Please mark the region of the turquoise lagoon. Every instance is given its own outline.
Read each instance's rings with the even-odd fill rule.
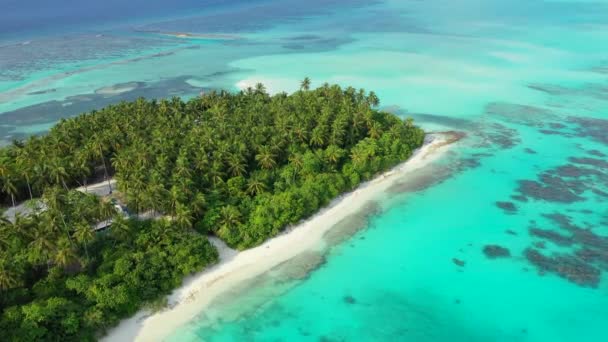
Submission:
[[[325,82],[361,87],[378,92],[384,108],[414,120],[429,131],[456,130],[467,135],[438,161],[395,185],[367,211],[338,226],[324,247],[301,256],[228,291],[192,321],[176,330],[169,341],[605,341],[608,319],[608,63],[608,1],[435,1],[312,1],[306,6],[293,2],[263,1],[217,8],[208,13],[202,7],[170,18],[139,20],[143,32],[116,26],[31,39],[30,44],[3,45],[1,52],[39,45],[49,47],[49,53],[21,63],[4,62],[15,67],[0,74],[0,132],[5,140],[42,132],[56,119],[117,101],[142,96],[193,96],[207,89],[248,87],[262,81],[271,92],[294,91],[303,77],[312,77],[314,87]],[[147,32],[158,31],[234,34],[238,39],[180,39]],[[493,257],[491,245],[508,249],[509,257]],[[69,46],[70,56],[64,56],[61,47]]]

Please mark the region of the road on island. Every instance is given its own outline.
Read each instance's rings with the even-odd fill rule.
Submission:
[[[111,191],[115,191],[117,186],[116,180],[113,179],[109,181],[105,181],[93,184],[86,187],[80,187],[75,190],[77,190],[86,193],[93,194],[100,197],[104,197],[110,195]],[[26,216],[30,214],[33,210],[32,206],[28,200],[14,207],[10,207],[5,211],[4,216],[12,222],[14,222],[16,215]]]

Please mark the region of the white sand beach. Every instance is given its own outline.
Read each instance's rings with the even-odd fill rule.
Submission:
[[[153,315],[144,310],[129,319],[123,321],[108,333],[101,341],[161,341],[182,325],[190,321],[207,307],[212,300],[225,291],[246,280],[264,273],[277,265],[319,245],[323,240],[324,234],[343,219],[361,210],[371,200],[378,198],[397,180],[437,159],[450,148],[450,144],[457,139],[448,134],[427,135],[427,142],[407,161],[369,182],[362,184],[359,188],[336,199],[328,206],[309,219],[287,230],[282,234],[255,248],[240,252],[229,249],[217,240],[211,240],[220,249],[220,263],[188,278],[181,287],[175,290],[168,299],[169,308]]]

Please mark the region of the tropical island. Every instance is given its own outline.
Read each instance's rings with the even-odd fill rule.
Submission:
[[[326,84],[316,90],[310,90],[310,80],[304,79],[300,90],[290,95],[283,93],[270,96],[261,84],[237,93],[213,92],[185,101],[180,99],[125,102],[61,121],[45,135],[16,142],[0,150],[0,201],[8,208],[26,200],[28,209],[0,221],[0,341],[86,341],[98,339],[109,329],[144,307],[163,306],[163,298],[182,283],[184,278],[218,262],[218,252],[208,240],[211,235],[240,251],[257,246],[278,235],[286,228],[310,217],[340,195],[407,160],[424,143],[425,133],[412,122],[375,109],[380,102],[374,93]],[[96,196],[85,191],[90,183],[106,182],[108,196]]]

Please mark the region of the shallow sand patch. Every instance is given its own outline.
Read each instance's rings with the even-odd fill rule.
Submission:
[[[128,92],[132,91],[144,85],[140,82],[129,82],[127,83],[116,84],[114,85],[100,88],[95,90],[95,94],[102,95],[117,95]]]

